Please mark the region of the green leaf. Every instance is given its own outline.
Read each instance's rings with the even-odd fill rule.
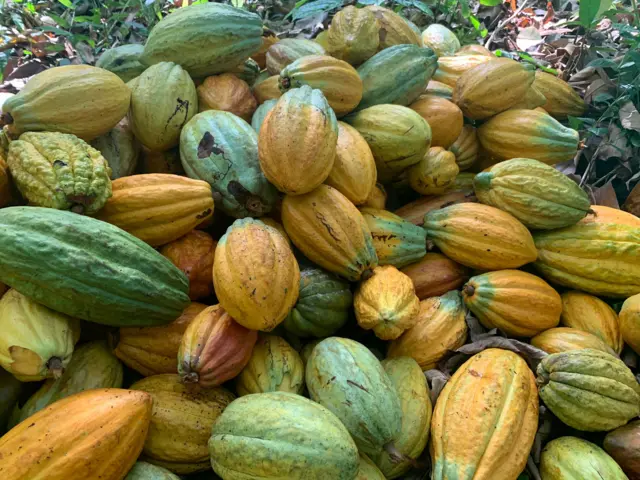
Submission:
[[[479,3],[486,6],[495,6],[499,5],[503,3],[503,0],[480,0]]]
[[[461,13],[464,18],[469,18],[471,15],[471,13],[469,5],[469,0],[459,0],[460,7],[461,9]]]
[[[66,7],[70,9],[74,9],[75,8],[71,1],[69,0],[59,0],[57,1]]]
[[[288,15],[295,21],[301,19],[311,17],[321,13],[329,12],[334,9],[341,7],[343,4],[343,0],[316,0],[303,4],[302,6],[294,8]]]
[[[592,26],[600,8],[601,0],[580,0],[579,9],[579,19],[580,23],[584,28],[588,28]]]
[[[571,116],[568,116],[568,119],[569,127],[575,130],[580,130],[584,127],[584,123],[581,118]]]
[[[488,34],[488,30],[485,28],[483,28],[481,23],[475,16],[471,15],[470,14],[469,18],[475,30],[484,38]]]
[[[245,0],[231,0],[232,5],[237,8],[242,8],[245,2]]]
[[[38,30],[42,31],[46,31],[54,33],[59,36],[63,36],[70,37],[73,35],[71,33],[67,31],[60,28],[47,26],[42,26],[37,28]]]
[[[67,20],[64,18],[55,14],[51,13],[49,13],[49,15],[60,27],[65,28],[69,28],[69,24]]]
[[[36,13],[36,11],[35,7],[32,2],[28,2],[26,6],[27,10],[31,12],[32,13]]]
[[[413,7],[421,11],[427,15],[433,17],[435,13],[428,7],[424,1],[418,0],[395,0],[395,2],[401,5],[409,7]]]
[[[591,62],[586,66],[588,67],[592,67],[611,68],[617,70],[618,68],[618,63],[608,59],[596,59]]]

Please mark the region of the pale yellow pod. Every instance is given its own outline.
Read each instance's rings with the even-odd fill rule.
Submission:
[[[621,352],[624,344],[620,328],[620,323],[617,313],[606,303],[597,297],[578,291],[569,291],[561,294],[562,304],[562,310],[560,322],[563,326],[569,327],[590,333],[601,339],[606,344],[618,354]]]
[[[441,195],[445,193],[454,185],[456,177],[460,171],[456,161],[455,155],[441,147],[431,147],[421,162],[411,168],[408,173],[410,186],[415,191],[424,195]]]

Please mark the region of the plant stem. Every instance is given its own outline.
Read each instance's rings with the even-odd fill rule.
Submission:
[[[635,0],[631,0],[632,6],[634,12],[635,18],[635,23],[637,28],[640,28],[640,11],[638,10],[637,1]]]

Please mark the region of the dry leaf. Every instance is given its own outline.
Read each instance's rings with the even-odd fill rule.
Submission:
[[[606,206],[611,208],[620,209],[616,194],[611,181],[605,185],[592,191],[594,201],[596,205]]]
[[[625,202],[623,206],[623,209],[628,212],[640,217],[640,183],[638,183],[633,189],[630,193]]]
[[[620,108],[619,113],[619,117],[622,125],[625,129],[630,130],[640,131],[640,114],[632,102],[628,101]]]
[[[535,27],[527,27],[521,29],[516,39],[516,43],[521,50],[526,51],[538,45],[543,42],[542,37],[538,31]]]

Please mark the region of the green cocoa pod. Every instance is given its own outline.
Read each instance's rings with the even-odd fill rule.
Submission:
[[[402,413],[400,401],[391,380],[374,354],[363,345],[350,339],[331,337],[319,343],[313,350],[307,363],[306,382],[311,398],[333,412],[346,426],[361,452],[374,456],[379,455],[384,448],[392,449],[394,440],[401,431]]]
[[[576,437],[562,437],[552,441],[547,444],[541,454],[540,473],[543,480],[629,480],[621,468],[604,450],[592,443]]]
[[[594,349],[584,349],[558,353],[547,356],[540,363],[537,369],[537,381],[540,396],[550,410],[564,423],[576,429],[586,431],[608,431],[625,424],[640,413],[640,386],[632,372],[621,360],[609,354]]]

